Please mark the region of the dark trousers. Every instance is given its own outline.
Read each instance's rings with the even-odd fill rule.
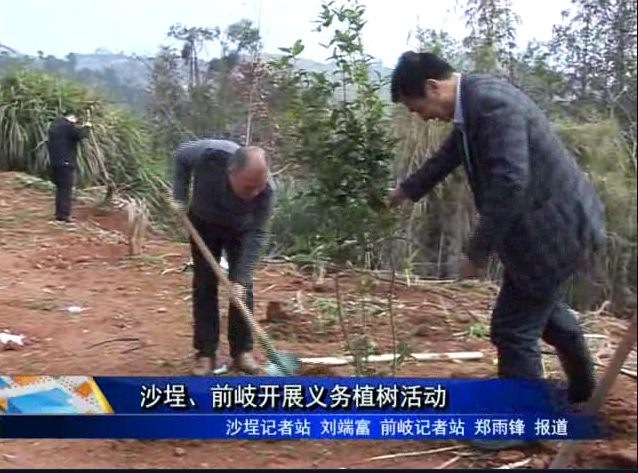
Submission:
[[[521,290],[506,275],[492,314],[491,339],[497,349],[499,377],[538,379],[542,377],[542,369],[540,339],[555,347],[569,384],[569,400],[574,403],[583,402],[589,399],[595,386],[595,374],[593,362],[582,331],[573,313],[563,301],[559,289],[543,298],[527,294]]]
[[[56,187],[55,196],[55,215],[57,220],[66,220],[71,216],[72,204],[72,194],[74,182],[74,175],[75,171],[73,166],[56,165],[51,167],[51,177],[52,181]]]
[[[191,237],[190,243],[194,267],[192,284],[193,290],[193,300],[194,334],[193,343],[198,356],[215,357],[219,343],[220,317],[217,277]],[[225,250],[229,266],[229,279],[235,282],[238,261],[240,253],[240,235],[230,233],[227,229],[222,229],[203,222],[198,219],[189,212],[189,218],[210,250],[217,262],[221,259],[222,250]],[[252,333],[250,327],[245,321],[238,308],[232,302],[229,307],[228,322],[228,339],[230,347],[230,354],[233,358],[243,352],[251,351],[253,346]],[[251,281],[246,283],[246,305],[251,312],[253,311],[253,286]]]

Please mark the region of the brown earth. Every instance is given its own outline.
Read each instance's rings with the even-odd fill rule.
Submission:
[[[176,271],[188,258],[188,248],[156,237],[146,240],[142,257],[128,258],[125,238],[126,218],[116,211],[100,211],[88,204],[76,205],[77,226],[71,227],[50,223],[51,194],[24,184],[16,174],[2,173],[0,183],[0,328],[25,335],[29,345],[17,350],[0,351],[0,373],[8,374],[174,375],[187,373],[191,354],[189,272]],[[266,441],[0,440],[0,469],[31,468],[395,468],[436,468],[458,456],[452,468],[494,468],[529,458],[528,467],[546,467],[559,445],[549,442],[534,450],[481,454],[458,444],[458,451],[366,462],[372,457],[403,452],[418,452],[456,444],[448,441]],[[482,325],[494,297],[494,289],[484,285],[431,283],[414,287],[396,286],[395,312],[398,340],[410,345],[413,352],[484,351],[483,361],[402,363],[399,375],[425,377],[482,377],[494,375],[493,352]],[[316,283],[289,264],[263,264],[256,276],[256,317],[261,318],[279,348],[304,356],[333,356],[346,352],[335,308],[333,287]],[[615,431],[614,440],[583,443],[575,462],[577,468],[636,468],[636,381],[623,375],[610,395],[605,411]],[[392,337],[386,309],[388,284],[375,281],[365,325],[360,315],[359,331],[364,325],[380,353],[392,352]],[[344,307],[358,309],[357,281],[362,278],[347,274],[340,279]],[[349,369],[307,370],[307,374],[353,375]],[[87,309],[77,315],[65,309],[74,305]],[[389,366],[374,366],[378,373],[390,373]],[[623,335],[619,328],[613,336]]]

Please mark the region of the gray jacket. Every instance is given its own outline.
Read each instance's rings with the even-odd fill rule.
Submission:
[[[241,283],[249,279],[265,237],[267,224],[273,210],[275,193],[275,185],[271,178],[268,187],[251,201],[245,201],[236,196],[232,190],[228,181],[228,165],[229,159],[239,147],[236,143],[225,140],[198,140],[182,143],[175,152],[175,178],[173,193],[175,199],[185,205],[189,203],[189,188],[193,177],[193,194],[190,200],[190,211],[199,221],[228,233],[237,235],[240,240],[241,253],[239,258],[238,279]]]
[[[416,202],[462,163],[465,168],[480,217],[479,224],[470,242],[468,256],[472,260],[484,259],[491,253],[498,254],[509,276],[523,289],[533,294],[546,293],[562,283],[583,265],[589,255],[602,247],[605,239],[605,219],[603,205],[590,181],[564,146],[546,116],[532,100],[508,82],[484,74],[467,74],[460,77],[461,119],[439,150],[402,184],[402,189]]]

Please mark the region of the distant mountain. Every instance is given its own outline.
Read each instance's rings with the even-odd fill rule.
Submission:
[[[12,56],[17,57],[21,55],[18,51],[8,46],[1,43],[0,44],[0,55],[5,56]]]
[[[148,84],[148,78],[151,66],[145,58],[139,58],[121,53],[113,53],[103,47],[95,51],[97,52],[91,54],[73,53],[76,61],[76,70],[88,69],[94,71],[101,71],[109,69],[116,73],[120,80],[127,82],[130,85],[143,87]]]
[[[95,53],[89,54],[73,53],[77,59],[77,68],[98,69],[112,68],[118,72],[125,72],[137,77],[145,77],[148,72],[148,64],[145,66],[146,59],[141,57],[134,57],[121,53],[113,53],[104,48],[99,48]],[[319,72],[328,72],[334,70],[334,66],[330,63],[326,62],[321,62],[304,58],[300,58],[296,66],[302,69]],[[385,77],[392,73],[392,69],[384,66],[380,63],[373,64],[373,71],[380,74]],[[266,53],[262,55],[265,60],[275,59],[278,55]]]
[[[93,53],[70,53],[64,58],[57,58],[40,52],[38,57],[29,58],[31,63],[37,67],[44,63],[46,68],[46,61],[53,62],[59,62],[66,61],[73,64],[73,69],[81,75],[92,76],[108,72],[109,76],[116,76],[119,83],[126,84],[126,87],[143,89],[147,86],[151,65],[149,59],[144,57],[138,57],[122,53],[115,53],[106,48],[99,48]],[[321,62],[304,58],[300,58],[297,63],[297,67],[310,71],[323,72],[329,72],[335,69],[331,62]],[[16,50],[0,43],[0,56],[19,58],[27,58]],[[378,74],[382,77],[386,77],[391,73],[391,69],[382,65],[381,63],[373,64],[372,71],[374,75]],[[268,60],[277,57],[273,54],[264,54],[264,59]],[[389,95],[388,90],[383,90],[383,96]],[[56,70],[59,66],[53,66]]]

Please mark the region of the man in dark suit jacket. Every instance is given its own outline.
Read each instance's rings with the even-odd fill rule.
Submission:
[[[77,144],[88,135],[87,129],[91,126],[88,122],[81,126],[77,126],[77,117],[72,113],[67,113],[53,121],[49,128],[47,146],[49,154],[52,180],[56,187],[55,202],[55,217],[57,221],[66,222],[71,222],[72,193],[74,182],[75,170],[77,163]]]
[[[505,268],[505,277],[492,314],[491,339],[498,352],[499,377],[542,378],[540,343],[541,338],[556,348],[569,381],[569,398],[572,403],[582,403],[591,396],[595,383],[593,364],[581,330],[571,309],[561,301],[560,286],[583,266],[589,257],[604,244],[605,227],[603,206],[592,184],[565,148],[546,116],[532,100],[508,82],[483,74],[459,74],[445,61],[433,54],[406,52],[401,57],[392,77],[392,101],[402,104],[425,119],[453,120],[454,128],[439,150],[393,191],[390,201],[393,206],[405,200],[418,201],[461,164],[465,169],[479,215],[479,223],[461,265],[461,277],[478,277],[490,253],[498,255]],[[498,448],[502,444],[491,442],[485,448]]]

